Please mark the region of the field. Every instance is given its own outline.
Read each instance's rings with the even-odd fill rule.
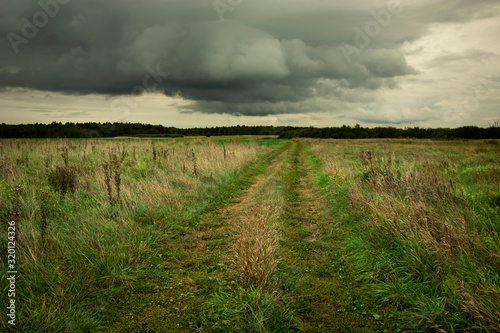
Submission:
[[[0,140],[0,206],[2,225],[0,252],[2,297],[0,308],[7,312],[8,221],[16,221],[16,328],[23,332],[471,332],[500,332],[500,140],[459,141],[399,140],[280,140],[270,137],[219,137],[215,138],[150,139]],[[4,311],[0,321],[1,331],[12,330]]]

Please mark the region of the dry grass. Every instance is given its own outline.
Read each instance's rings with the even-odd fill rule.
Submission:
[[[468,290],[464,282],[460,280],[458,289],[459,295],[460,308],[464,311],[470,316],[472,320],[481,323],[485,327],[496,327],[496,329],[500,329],[500,326],[498,321],[500,317],[500,310],[492,304],[487,304],[490,306],[485,306],[484,302],[479,300],[475,295]]]
[[[402,238],[411,238],[424,245],[441,260],[449,259],[454,254],[466,254],[481,258],[489,251],[481,245],[479,231],[476,226],[468,221],[465,203],[451,180],[433,167],[429,161],[418,169],[408,166],[399,178],[387,177],[387,175],[378,175],[371,178],[366,182],[358,182],[350,187],[350,196],[353,208],[369,210],[373,217],[369,222],[377,227],[384,228],[386,233],[395,234]],[[500,253],[500,249],[496,246],[496,250]]]
[[[241,281],[246,285],[263,288],[267,287],[271,282],[275,272],[278,261],[277,253],[279,242],[279,235],[275,227],[271,225],[268,216],[262,211],[256,211],[249,213],[236,224],[234,230],[237,235],[234,244],[234,266]]]
[[[359,248],[359,243],[353,247],[353,252],[369,281],[378,285],[374,289],[384,293],[388,299],[400,299],[395,304],[411,304],[414,294],[405,294],[405,290],[389,287],[411,283],[412,288],[419,288],[439,297],[451,298],[448,303],[455,303],[468,317],[470,322],[494,330],[499,328],[500,291],[491,275],[492,271],[500,269],[500,246],[497,223],[493,220],[496,213],[494,207],[488,208],[486,198],[498,196],[499,172],[496,146],[482,142],[440,143],[421,141],[408,142],[392,140],[352,141],[340,140],[328,143],[311,141],[312,150],[322,159],[323,172],[332,177],[333,183],[348,187],[348,194],[351,210],[359,221],[360,236],[370,247],[367,259]],[[415,306],[429,322],[437,320],[431,310],[434,306],[427,307]],[[374,253],[379,253],[383,259],[372,260]],[[370,262],[377,262],[378,268],[365,266]],[[422,279],[429,285],[424,288],[420,285]]]
[[[241,283],[246,286],[265,288],[272,291],[275,287],[273,281],[279,259],[278,254],[279,242],[281,237],[277,223],[282,213],[283,199],[277,181],[278,174],[283,166],[283,160],[272,164],[260,178],[251,187],[248,192],[239,203],[231,207],[229,214],[233,218],[232,230],[233,238],[232,264]]]
[[[3,154],[0,167],[0,209],[3,220],[16,220],[18,248],[16,255],[22,273],[18,282],[19,293],[18,298],[23,305],[19,313],[25,327],[32,327],[31,331],[63,331],[80,319],[71,315],[71,309],[86,302],[87,297],[96,291],[133,283],[132,270],[146,261],[163,235],[157,231],[183,227],[179,221],[195,211],[236,173],[269,149],[253,143],[225,142],[226,160],[222,146],[219,142],[162,139],[154,141],[154,155],[151,140],[10,140],[0,141]],[[193,172],[193,152],[196,158],[197,178]],[[5,256],[1,256],[0,263],[6,265]],[[6,232],[0,241],[6,244]],[[55,195],[59,189],[65,196]],[[190,167],[183,171],[185,164]],[[14,188],[24,188],[20,192]],[[148,227],[156,224],[156,229]]]

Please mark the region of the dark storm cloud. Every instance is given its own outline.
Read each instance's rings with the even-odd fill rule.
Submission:
[[[308,112],[322,109],[316,102],[305,108],[303,102],[317,99],[330,100],[333,105],[353,100],[355,95],[366,96],[365,91],[397,87],[397,78],[420,72],[409,66],[401,49],[402,43],[423,37],[432,23],[447,22],[461,22],[498,13],[497,1],[400,2],[400,12],[391,15],[388,21],[380,25],[380,33],[370,38],[370,43],[347,59],[341,48],[342,43],[354,44],[355,27],[362,29],[377,16],[387,12],[392,1],[375,4],[364,1],[268,1],[244,0],[225,14],[222,22],[212,1],[195,1],[67,0],[44,0],[40,2],[6,0],[0,6],[0,87],[22,87],[73,94],[87,94],[94,93],[114,95],[136,93],[149,86],[170,96],[179,96],[196,102],[190,109],[210,113],[224,113],[250,115]],[[23,34],[26,30],[24,18],[33,23],[43,6],[57,10],[56,14],[47,16],[47,22],[29,39]]]

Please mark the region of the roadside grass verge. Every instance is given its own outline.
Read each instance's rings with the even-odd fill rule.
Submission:
[[[497,168],[500,161],[497,146],[481,142],[452,143],[411,140],[411,145],[397,140],[335,141],[331,140],[327,143],[320,141],[309,141],[318,159],[316,184],[325,191],[332,205],[331,215],[342,217],[341,229],[346,235],[343,245],[347,254],[346,258],[371,302],[396,308],[393,315],[395,321],[405,328],[418,331],[433,329],[446,331],[467,330],[491,332],[500,330],[500,282],[499,275],[500,267],[499,208],[495,200],[499,188]]]
[[[115,317],[116,303],[127,303],[123,296],[140,290],[146,274],[157,275],[165,270],[161,262],[163,244],[184,234],[193,227],[200,212],[208,210],[230,199],[239,189],[233,186],[244,186],[245,181],[237,177],[248,177],[274,150],[282,148],[286,143],[275,140],[263,146],[255,142],[185,140],[181,142],[174,140],[6,140],[1,142],[3,154],[0,169],[0,193],[1,217],[3,221],[17,220],[17,302],[18,328],[24,331],[97,331],[111,324],[108,320]],[[5,232],[0,238],[2,267],[6,268],[7,237]],[[7,288],[4,268],[0,287],[4,293]],[[113,169],[106,174],[105,163],[113,162]],[[3,330],[10,330],[3,317],[0,321]],[[6,307],[4,297],[0,305]]]

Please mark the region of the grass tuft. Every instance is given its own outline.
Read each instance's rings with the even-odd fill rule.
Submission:
[[[279,236],[275,228],[269,224],[268,218],[262,215],[262,211],[258,211],[253,213],[247,213],[244,219],[239,222],[235,228],[235,231],[237,235],[234,244],[234,265],[238,273],[239,278],[243,285],[255,287],[265,288],[269,286],[275,273],[278,262],[277,251],[278,250]]]
[[[53,189],[59,192],[64,196],[67,193],[72,193],[76,190],[77,184],[77,179],[75,170],[69,166],[65,165],[57,165],[56,168],[50,171],[47,176],[49,184],[51,185]]]

